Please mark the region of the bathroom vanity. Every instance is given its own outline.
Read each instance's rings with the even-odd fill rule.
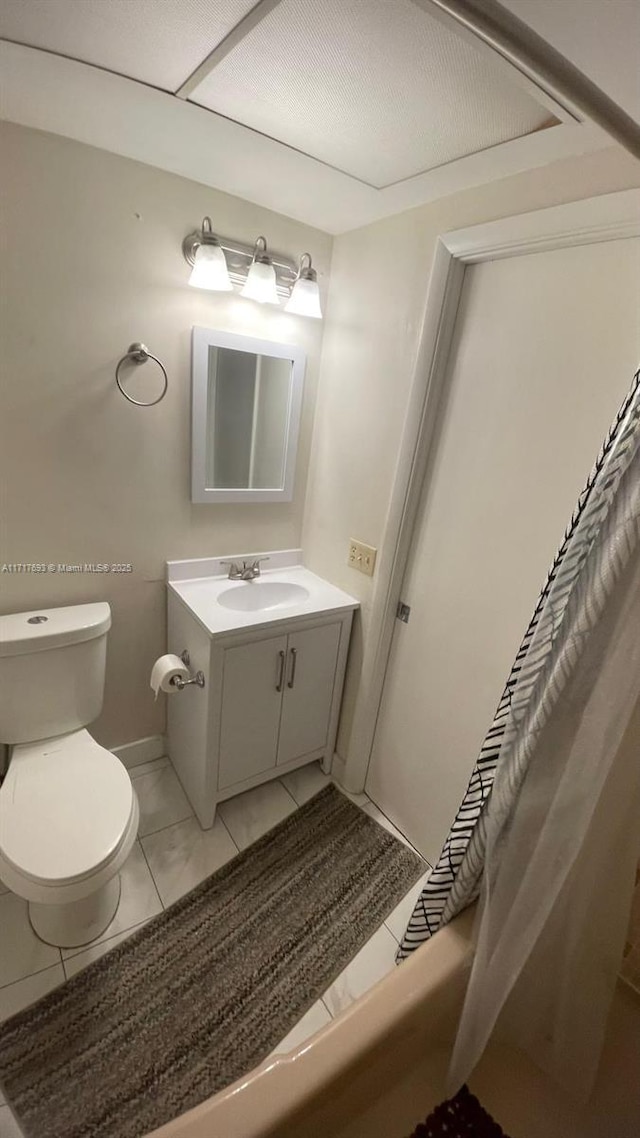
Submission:
[[[301,566],[301,551],[280,551],[269,555],[255,579],[228,579],[228,562],[252,564],[258,554],[225,559],[202,559],[168,563],[168,651],[177,655],[188,652],[190,671],[204,673],[204,688],[193,683],[170,695],[168,703],[168,746],[170,758],[203,828],[212,827],[218,802],[319,758],[328,771],[333,755],[353,613],[359,602]]]

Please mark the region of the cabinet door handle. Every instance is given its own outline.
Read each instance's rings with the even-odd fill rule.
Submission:
[[[275,691],[282,692],[283,686],[285,663],[285,650],[280,650],[278,654],[279,658],[279,673]]]
[[[297,656],[297,648],[290,648],[291,658],[291,668],[290,677],[287,685],[289,689],[292,689],[294,686],[296,670]]]

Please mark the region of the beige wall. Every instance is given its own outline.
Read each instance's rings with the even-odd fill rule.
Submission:
[[[148,667],[165,646],[164,562],[168,559],[303,544],[308,565],[362,600],[362,616],[355,631],[339,748],[346,757],[361,660],[365,650],[373,581],[346,567],[347,543],[351,535],[380,546],[411,382],[435,240],[441,231],[639,184],[640,166],[622,152],[612,150],[565,162],[445,199],[335,239],[304,525],[302,516],[323,326],[230,298],[189,289],[180,247],[183,236],[209,212],[218,231],[248,242],[264,231],[273,248],[294,254],[309,249],[326,289],[332,238],[247,202],[139,163],[57,137],[2,123],[0,130],[3,170],[1,317],[2,322],[0,562],[134,562],[132,576],[0,575],[1,612],[106,598],[113,606],[105,710],[95,730],[99,740],[113,746],[163,729],[164,711],[148,694]],[[189,499],[189,334],[194,323],[302,344],[309,354],[295,500],[289,506],[192,506]],[[144,411],[128,404],[114,387],[116,361],[133,339],[142,339],[167,363],[170,391],[161,405]],[[153,372],[145,368],[144,387],[150,391]]]
[[[299,545],[323,325],[221,294],[191,290],[181,248],[182,237],[209,213],[218,232],[249,243],[263,232],[273,249],[294,255],[309,250],[326,285],[332,242],[327,235],[249,203],[171,174],[62,138],[3,123],[0,130],[3,175],[1,307],[2,365],[0,428],[0,562],[132,562],[131,576],[0,574],[0,612],[107,599],[112,606],[105,707],[95,731],[99,741],[112,746],[164,730],[164,703],[154,704],[147,682],[152,661],[165,649],[164,562],[171,559]],[[190,501],[190,334],[195,324],[300,344],[308,353],[303,416],[294,502],[282,505],[192,505]],[[114,370],[118,359],[133,340],[142,340],[166,363],[170,388],[164,402],[148,410],[129,405],[115,387]],[[149,398],[156,378],[149,364],[136,382]]]
[[[351,728],[363,656],[367,652],[371,599],[376,582],[347,567],[347,549],[350,536],[380,547],[415,363],[429,275],[436,239],[443,232],[552,205],[640,185],[640,164],[616,148],[592,156],[555,163],[545,168],[465,192],[335,238],[303,539],[307,565],[361,599],[362,608],[356,627],[348,671],[346,694],[338,742],[338,754],[349,760]]]

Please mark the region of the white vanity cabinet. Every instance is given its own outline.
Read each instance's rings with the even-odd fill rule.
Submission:
[[[333,756],[353,612],[356,604],[333,611],[263,623],[258,627],[249,627],[212,634],[178,594],[170,589],[168,605],[168,651],[180,655],[185,649],[189,652],[191,672],[201,669],[206,677],[204,689],[193,684],[168,697],[168,746],[170,758],[203,828],[212,826],[218,802],[319,758],[328,771]]]
[[[224,790],[240,782],[313,753],[323,752],[328,740],[342,626],[340,620],[312,627],[299,629],[288,634],[226,648],[222,660],[223,681],[220,714],[220,737],[218,771],[218,790]]]

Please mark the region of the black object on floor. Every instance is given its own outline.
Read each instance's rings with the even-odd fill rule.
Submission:
[[[425,1123],[420,1124],[410,1138],[509,1138],[502,1129],[482,1107],[477,1099],[469,1090],[465,1084],[453,1099],[449,1099],[442,1103],[430,1114]]]

